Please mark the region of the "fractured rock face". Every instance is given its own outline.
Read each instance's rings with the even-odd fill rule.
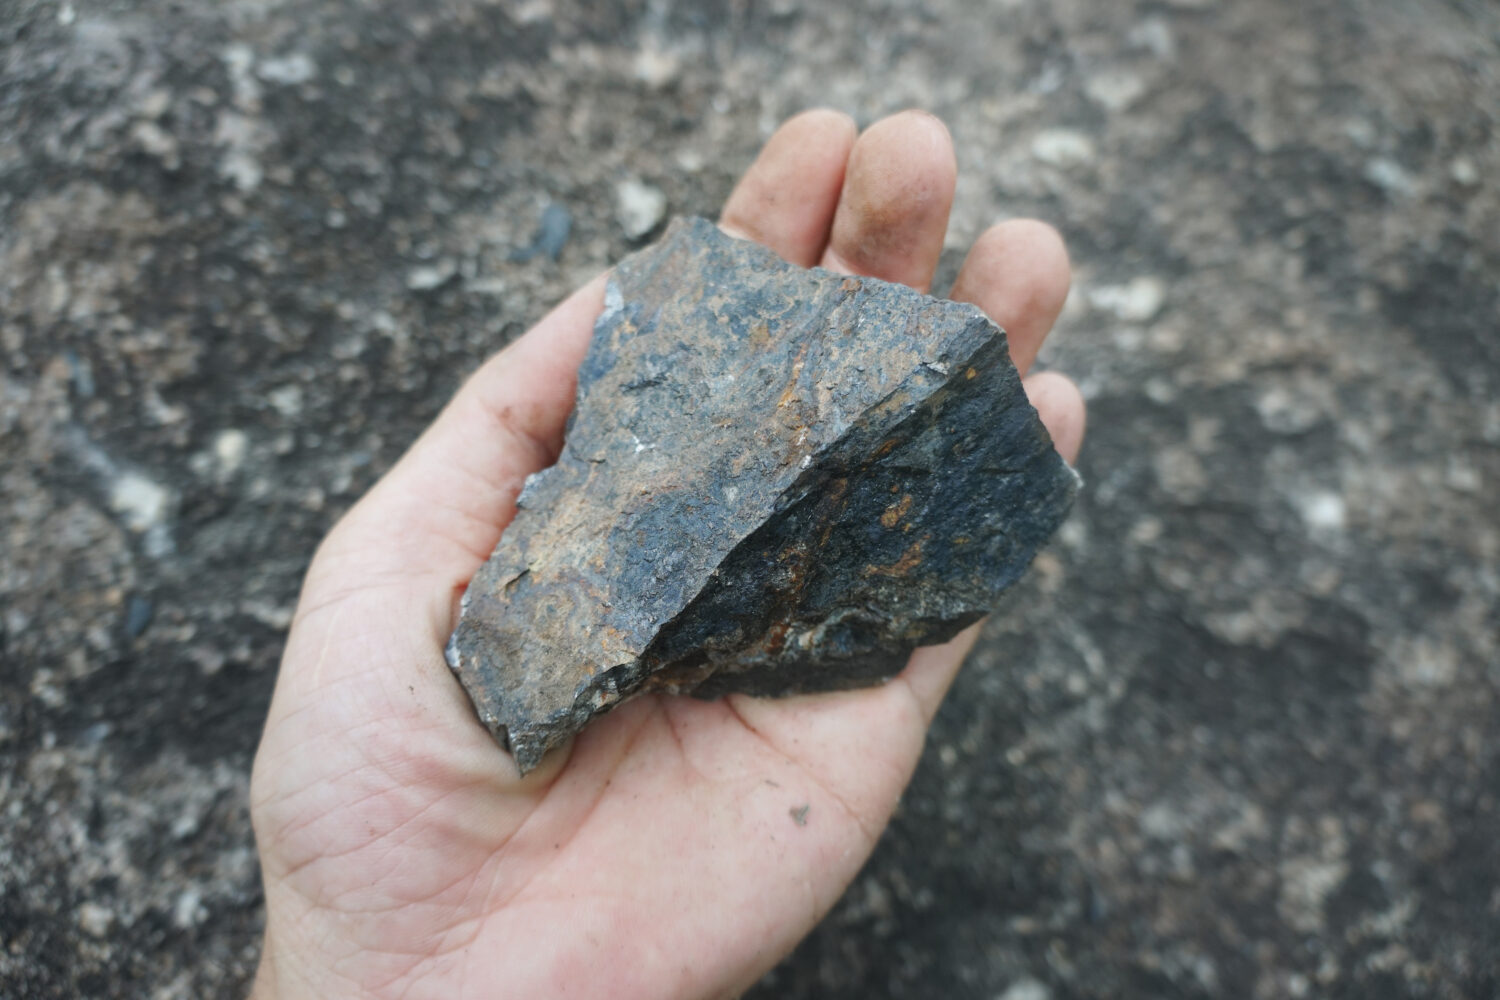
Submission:
[[[515,519],[468,589],[447,656],[487,727],[510,748],[523,772],[601,712],[638,693],[778,695],[871,685],[898,672],[915,646],[945,641],[990,610],[1061,522],[1077,489],[1077,478],[1053,448],[1010,363],[1004,334],[975,307],[931,298],[904,286],[790,265],[756,244],[730,238],[702,218],[675,221],[658,243],[622,261],[612,275],[589,352],[580,368],[575,410],[558,463],[528,479]]]

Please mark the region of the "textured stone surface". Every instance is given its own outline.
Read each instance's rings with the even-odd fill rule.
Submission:
[[[815,102],[844,108],[863,122],[912,104],[940,113],[955,135],[960,183],[937,289],[944,289],[973,238],[998,216],[1035,215],[1061,227],[1075,263],[1074,294],[1041,360],[1077,376],[1092,408],[1079,470],[1088,483],[1057,539],[1005,601],[941,712],[901,811],[850,893],[756,996],[781,1000],[868,998],[1478,998],[1500,993],[1500,647],[1500,339],[1499,8],[1488,0],[1123,0],[884,0],[873,8],[844,4],[291,0],[185,4],[175,0],[4,0],[0,29],[0,995],[33,998],[242,996],[256,958],[261,908],[245,802],[248,771],[301,571],[327,528],[401,453],[480,359],[631,248],[616,218],[615,186],[631,176],[662,189],[673,212],[713,215],[776,121]],[[522,264],[550,204],[565,206],[572,227]],[[407,288],[411,271],[448,259],[453,279],[427,292]]]
[[[528,480],[515,520],[470,586],[447,654],[483,719],[526,771],[595,715],[640,692],[789,694],[860,686],[891,677],[917,645],[944,641],[994,607],[1001,592],[1020,576],[1069,509],[1077,485],[1027,400],[1001,331],[973,306],[938,300],[897,284],[789,265],[758,244],[730,238],[705,219],[675,221],[661,241],[617,265],[579,377],[576,404],[559,462]]]

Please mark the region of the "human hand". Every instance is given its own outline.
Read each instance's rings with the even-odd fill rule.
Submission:
[[[919,650],[903,674],[881,687],[789,699],[640,697],[602,718],[524,779],[482,725],[442,657],[462,591],[512,518],[523,479],[555,459],[574,394],[576,372],[602,304],[603,277],[587,284],[476,373],[405,456],[331,532],[309,568],[254,770],[250,798],[265,882],[267,927],[255,997],[545,997],[678,998],[734,995],[746,989],[806,934],[842,892],[873,848],[916,764],[929,722],[976,633],[972,628],[946,645]],[[928,288],[942,247],[956,177],[951,140],[936,118],[912,111],[884,119],[859,136],[847,116],[820,110],[790,119],[771,139],[730,197],[720,223],[728,232],[766,244],[789,260]],[[987,230],[971,250],[953,290],[1007,328],[1013,360],[1024,375],[1061,307],[1070,281],[1067,257],[1056,232],[1035,222],[1006,222]],[[1062,454],[1072,461],[1084,430],[1083,400],[1068,380],[1045,372],[1025,379],[1027,391]]]

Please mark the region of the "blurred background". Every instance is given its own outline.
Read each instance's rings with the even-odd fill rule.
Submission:
[[[0,995],[188,998],[244,991],[257,959],[262,904],[245,802],[249,767],[302,572],[321,534],[393,461],[469,371],[573,288],[680,213],[712,214],[776,123],[810,104],[844,108],[863,124],[909,105],[939,113],[955,136],[961,176],[940,289],[977,233],[1000,216],[1036,215],[1064,232],[1077,265],[1073,295],[1043,360],[1078,379],[1092,407],[1082,498],[1068,526],[1005,605],[939,719],[910,793],[873,860],[823,926],[753,995],[800,998],[1493,997],[1500,994],[1500,258],[1500,8],[1488,0],[999,0],[889,0],[868,5],[539,0],[2,0],[0,36]]]

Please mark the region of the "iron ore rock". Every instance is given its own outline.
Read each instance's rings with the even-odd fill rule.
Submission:
[[[514,521],[468,588],[447,656],[485,723],[525,771],[595,716],[637,693],[781,695],[871,685],[898,672],[915,646],[945,641],[990,610],[1064,518],[1078,485],[1025,396],[1003,332],[974,307],[929,297],[904,286],[791,265],[759,245],[727,237],[706,219],[675,220],[660,241],[617,265],[578,380],[576,405],[558,462],[527,480]]]

